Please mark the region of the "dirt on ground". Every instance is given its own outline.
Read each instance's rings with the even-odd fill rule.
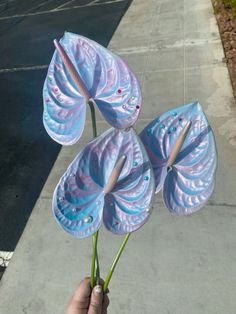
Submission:
[[[225,4],[220,0],[212,0],[215,11],[215,13],[219,28],[224,48],[225,53],[225,57],[224,61],[227,63],[232,83],[235,99],[236,97],[236,15],[231,5]]]

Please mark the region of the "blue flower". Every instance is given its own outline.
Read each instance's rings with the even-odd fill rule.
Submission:
[[[72,145],[80,138],[84,128],[86,116],[86,107],[87,103],[91,102],[95,104],[109,124],[116,128],[121,129],[127,128],[134,124],[138,117],[141,107],[141,93],[139,84],[137,78],[122,59],[95,42],[82,36],[66,32],[60,43],[54,41],[57,48],[50,63],[43,90],[44,107],[43,122],[46,130],[52,139],[61,144],[66,145]]]
[[[136,230],[142,226],[149,216],[155,190],[154,178],[151,164],[144,148],[139,138],[132,127],[128,130],[121,131],[117,129],[110,129],[86,145],[70,165],[58,184],[55,190],[53,200],[53,211],[56,219],[61,227],[72,235],[81,238],[91,235],[99,229],[103,221],[107,229],[116,234],[125,234]]]
[[[156,185],[156,193],[163,189],[163,199],[166,206],[172,213],[179,215],[188,215],[200,209],[208,200],[213,192],[215,184],[215,175],[217,163],[217,156],[214,135],[199,103],[195,102],[183,106],[164,113],[153,121],[141,132],[140,137],[145,147],[151,161],[153,167]]]

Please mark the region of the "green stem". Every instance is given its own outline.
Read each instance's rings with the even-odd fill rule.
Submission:
[[[104,293],[106,293],[108,286],[114,271],[121,255],[129,238],[131,233],[128,233],[125,237],[114,260],[112,265],[107,275],[104,283],[103,288]]]
[[[97,232],[93,234],[92,238],[93,248],[92,256],[91,267],[91,273],[90,280],[91,288],[95,287],[94,286],[95,279],[95,267],[97,256],[97,248],[98,234],[98,230]],[[97,262],[97,268],[99,267]],[[97,273],[100,271],[98,270],[96,272]]]
[[[95,280],[96,285],[99,285],[100,281],[100,269],[99,264],[98,253],[97,251],[96,258],[96,282]]]
[[[96,284],[99,283],[100,272],[99,265],[97,250],[98,232],[98,230],[95,234],[94,232],[92,239],[93,245],[92,259],[91,264],[91,270],[90,283],[92,288],[94,287],[95,279],[95,267],[96,269]],[[93,137],[96,138],[97,136],[96,118],[94,104],[92,100],[89,100],[88,102],[89,108],[90,106],[92,124],[93,132]]]

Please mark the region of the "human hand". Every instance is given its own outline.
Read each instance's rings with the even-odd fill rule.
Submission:
[[[107,308],[109,304],[109,299],[107,295],[103,293],[102,289],[102,285],[98,285],[91,289],[90,282],[90,278],[84,278],[80,283],[76,289],[66,309],[65,314],[107,314]]]

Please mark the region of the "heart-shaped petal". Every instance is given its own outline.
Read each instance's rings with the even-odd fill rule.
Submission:
[[[146,221],[149,215],[155,188],[154,179],[151,164],[144,148],[139,138],[133,129],[121,131],[116,129],[110,129],[86,145],[84,149],[80,152],[71,164],[57,186],[54,194],[53,205],[53,210],[56,218],[60,225],[68,232],[75,236],[82,238],[90,235],[97,231],[101,224],[102,218],[107,229],[115,233],[122,234],[136,230]],[[113,185],[110,180],[116,166],[122,158],[123,160],[122,165]]]
[[[171,212],[180,215],[189,214],[201,208],[210,197],[214,189],[215,173],[217,162],[217,156],[214,137],[213,133],[199,103],[195,102],[172,110],[161,115],[147,126],[140,135],[153,166],[156,183],[156,193],[163,187],[163,197],[165,204]],[[183,140],[178,147],[176,146],[182,135]],[[170,165],[170,160],[174,150],[175,152],[173,160]],[[183,136],[183,129],[187,130]]]
[[[126,128],[134,124],[138,117],[141,107],[141,93],[139,84],[136,77],[123,60],[102,46],[95,42],[82,36],[66,32],[64,36],[60,41],[60,45],[66,54],[84,86],[89,96],[96,104],[108,123],[117,128],[121,129]],[[56,141],[64,145],[70,145],[76,142],[81,136],[84,126],[86,106],[87,99],[85,99],[84,94],[78,87],[73,80],[71,74],[65,66],[61,57],[57,50],[56,50],[51,61],[45,82],[43,91],[44,105],[44,114],[43,119],[45,127],[49,135]]]

